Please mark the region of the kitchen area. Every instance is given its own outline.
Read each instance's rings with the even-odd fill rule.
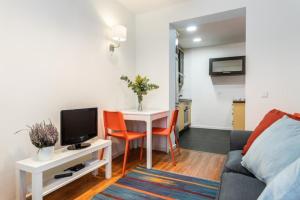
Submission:
[[[177,129],[180,135],[180,133],[184,130],[188,129],[190,127],[191,123],[191,119],[192,99],[190,98],[183,98],[183,95],[181,94],[183,85],[184,85],[184,51],[178,46],[177,45],[176,52],[176,57],[175,55],[176,61],[176,106],[179,111],[178,118]]]
[[[217,130],[245,130],[245,106],[246,102],[245,95],[246,53],[245,14],[243,11],[227,17],[222,16],[218,19],[199,18],[181,21],[172,23],[172,27],[176,30],[176,53],[175,57],[176,75],[176,83],[175,100],[177,108],[179,109],[178,124],[177,128],[180,133],[184,133],[189,127],[193,128]]]
[[[245,72],[245,56],[237,56],[233,57],[211,58],[209,60],[209,76],[215,84],[216,97],[220,99],[218,100],[223,101],[223,109],[225,107],[230,108],[227,113],[231,115],[230,126],[216,127],[206,127],[201,125],[197,128],[213,128],[217,129],[240,130],[245,130],[245,104],[246,102],[243,93],[243,84]],[[179,133],[183,133],[183,131],[187,129],[191,126],[192,116],[192,95],[188,95],[186,91],[187,90],[187,86],[191,80],[188,81],[189,75],[187,71],[185,75],[184,50],[179,47],[178,48],[176,56],[177,72],[177,94],[176,105],[179,111],[178,122],[177,129]],[[210,109],[208,115],[212,112],[218,113],[219,112],[209,105],[202,105]],[[227,84],[231,87],[236,87],[234,88],[227,88],[226,87],[227,91],[224,90]],[[222,99],[221,98],[226,95],[226,99]],[[227,107],[224,103],[227,100]],[[198,87],[198,89],[201,90],[201,86]],[[221,86],[222,90],[217,88]],[[229,94],[224,94],[225,91]],[[229,96],[232,99],[228,99]],[[196,105],[197,108],[198,101]],[[196,110],[196,115],[198,112]],[[222,109],[218,110],[221,111]]]
[[[175,60],[175,100],[179,113],[177,127],[177,131],[180,137],[179,141],[182,148],[215,153],[224,154],[228,153],[230,130],[245,130],[245,104],[246,106],[245,91],[246,59],[246,13],[244,9],[237,12],[231,12],[214,16],[208,16],[185,20],[171,23],[172,30],[176,30],[176,48],[170,55],[170,59],[174,59],[173,52],[176,51]],[[175,34],[171,36],[174,38]]]

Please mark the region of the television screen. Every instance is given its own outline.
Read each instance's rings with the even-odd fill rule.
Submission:
[[[65,110],[61,111],[61,145],[66,145],[79,144],[85,141],[97,136],[98,132],[98,128],[97,127],[98,121],[97,117],[98,113],[97,108],[85,108],[87,109]]]

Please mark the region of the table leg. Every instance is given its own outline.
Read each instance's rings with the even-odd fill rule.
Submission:
[[[112,150],[111,143],[109,146],[105,148],[105,151],[104,156],[105,160],[109,161],[108,162],[105,166],[105,177],[106,179],[110,179],[112,175]]]
[[[150,117],[149,117],[146,122],[147,138],[147,168],[150,169],[152,168],[152,121]]]
[[[32,176],[32,200],[42,200],[43,198],[43,176],[42,172],[36,172],[38,173],[33,173]]]
[[[95,160],[99,160],[99,151],[96,151],[92,153],[92,159]],[[94,170],[92,174],[95,176],[99,175],[98,174],[98,169],[97,169],[95,170]]]
[[[16,199],[21,200],[26,200],[26,192],[27,194],[26,187],[26,172],[22,170],[17,169],[16,177],[17,179],[17,188]]]

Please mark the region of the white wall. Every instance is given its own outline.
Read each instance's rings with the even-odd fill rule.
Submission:
[[[182,98],[192,98],[192,127],[223,129],[232,129],[232,100],[238,98],[245,98],[245,80],[244,76],[225,76],[213,77],[209,76],[209,59],[212,58],[236,56],[245,55],[245,43],[236,43],[234,44],[230,44],[219,46],[187,49],[184,51],[185,55],[185,81],[181,93],[183,96]]]
[[[290,112],[300,112],[300,97],[299,93],[300,89],[299,79],[300,69],[300,61],[299,57],[300,47],[300,1],[294,0],[288,0],[284,1],[276,0],[247,0],[247,43],[246,47],[247,55],[246,94],[247,103],[246,110],[246,125],[248,129],[253,129],[266,112],[273,108],[278,108]],[[266,92],[269,94],[269,98],[262,98],[262,94]]]
[[[148,75],[152,81],[160,84],[160,89],[152,93],[145,98],[145,107],[158,108],[168,108],[174,104],[175,104],[175,99],[170,99],[170,96],[174,96],[176,90],[170,91],[170,84],[174,84],[172,80],[174,75],[169,68],[170,65],[169,60],[169,24],[173,22],[197,17],[242,7],[246,4],[244,0],[229,0],[225,1],[213,0],[189,0],[184,3],[176,4],[173,6],[167,8],[157,9],[154,11],[136,15],[136,56],[137,72],[139,73]],[[169,93],[174,93],[173,95]]]
[[[132,93],[119,78],[122,74],[133,75],[135,71],[135,16],[113,0],[26,0],[0,1],[0,91],[1,95],[0,102],[1,110],[0,119],[1,123],[0,130],[1,134],[0,147],[0,173],[1,177],[0,194],[0,199],[11,200],[15,199],[15,161],[29,156],[37,152],[26,133],[15,135],[14,132],[34,123],[43,120],[51,119],[59,129],[59,113],[61,109],[96,106],[100,108],[112,108],[116,109],[134,106],[135,99]],[[122,24],[128,27],[128,41],[122,44],[120,49],[116,50],[115,54],[111,56],[108,50],[109,42],[109,27],[114,24]],[[114,150],[123,151],[122,146],[115,143]],[[101,136],[103,130],[100,125]]]

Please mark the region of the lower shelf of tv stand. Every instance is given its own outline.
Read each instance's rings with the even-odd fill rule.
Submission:
[[[75,172],[72,176],[58,179],[51,179],[44,182],[43,187],[43,196],[44,196],[66,185],[83,176],[91,172],[96,170],[102,166],[107,164],[109,162],[105,160],[99,160],[91,165],[87,166],[79,171]],[[27,195],[31,196],[31,190],[31,186],[29,186],[28,190],[30,193]]]

